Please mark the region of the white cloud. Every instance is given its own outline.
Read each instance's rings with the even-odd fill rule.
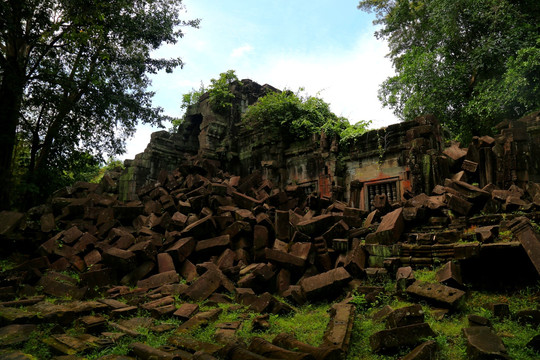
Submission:
[[[303,86],[310,95],[317,95],[320,91],[320,96],[326,101],[330,103],[332,109],[336,114],[347,117],[352,123],[362,120],[373,120],[372,127],[382,127],[398,121],[391,110],[383,108],[377,96],[380,83],[393,73],[391,62],[384,56],[388,51],[386,43],[377,40],[370,36],[365,36],[358,40],[357,44],[352,49],[345,52],[334,52],[330,48],[325,55],[315,54],[303,54],[292,56],[285,54],[269,58],[251,68],[240,72],[241,77],[248,77],[260,83],[268,83],[279,88],[289,88],[293,91]]]
[[[153,127],[149,125],[140,125],[137,127],[137,131],[135,135],[127,141],[126,148],[126,153],[120,156],[120,159],[134,159],[136,155],[144,151],[150,141],[151,134],[157,131],[164,130],[157,127]]]
[[[235,58],[239,58],[244,56],[249,53],[253,51],[254,49],[251,45],[247,44],[240,47],[236,48],[231,52],[230,57]]]

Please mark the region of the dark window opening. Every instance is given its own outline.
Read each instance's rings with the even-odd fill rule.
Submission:
[[[392,181],[384,181],[367,185],[366,192],[367,202],[367,206],[370,212],[374,210],[373,201],[376,195],[381,195],[385,194],[389,202],[395,202],[399,200],[398,188],[397,184],[397,180]]]

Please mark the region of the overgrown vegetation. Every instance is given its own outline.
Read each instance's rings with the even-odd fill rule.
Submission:
[[[180,58],[156,58],[151,55],[163,44],[174,44],[183,34],[181,29],[185,26],[198,27],[198,20],[181,20],[184,7],[181,0],[145,0],[123,1],[85,0],[62,1],[56,0],[21,0],[0,2],[0,166],[0,208],[11,207],[14,193],[13,183],[23,183],[30,190],[46,198],[59,171],[70,171],[81,166],[77,163],[90,154],[100,163],[104,154],[112,156],[124,152],[125,139],[134,133],[136,125],[140,122],[158,125],[168,118],[162,114],[162,109],[152,106],[149,75],[162,70],[169,72],[183,64]],[[19,173],[24,168],[23,180],[13,181],[13,163],[18,160],[15,151],[25,147],[24,162],[17,164]]]
[[[211,83],[208,89],[210,106],[211,106],[212,110],[219,114],[225,115],[230,114],[233,107],[233,101],[235,97],[230,88],[231,84],[235,82],[241,84],[236,75],[234,70],[229,70],[220,74],[219,78],[215,79],[211,79]]]
[[[319,134],[323,132],[330,137],[337,136],[342,139],[349,141],[365,131],[370,122],[366,121],[360,121],[352,126],[345,117],[339,117],[330,110],[330,105],[318,97],[303,95],[303,89],[299,89],[296,93],[289,90],[285,90],[281,92],[272,92],[258,99],[256,103],[249,107],[243,116],[243,123],[248,128],[264,129],[268,136],[288,141],[309,139],[314,134]]]
[[[375,25],[380,25],[375,35],[388,41],[390,51],[388,55],[397,73],[389,78],[380,86],[379,97],[385,106],[392,108],[397,116],[406,121],[420,115],[433,114],[452,131],[455,136],[467,143],[471,136],[489,134],[493,126],[505,118],[515,119],[540,108],[540,26],[536,20],[540,14],[540,2],[533,0],[514,1],[508,0],[430,0],[426,1],[360,0],[359,9],[376,13]]]
[[[469,326],[467,316],[474,313],[490,320],[497,335],[501,337],[512,359],[532,359],[538,356],[533,350],[524,346],[537,332],[535,328],[518,322],[513,316],[503,319],[496,319],[487,308],[488,303],[508,303],[512,314],[520,310],[536,308],[540,297],[540,284],[513,293],[480,291],[470,290],[466,301],[460,308],[441,317],[436,313],[436,309],[421,301],[426,320],[436,334],[434,338],[439,347],[438,359],[467,359],[465,341],[461,330]],[[242,326],[236,333],[237,337],[248,343],[256,336],[270,341],[278,334],[283,332],[292,334],[299,340],[314,346],[321,345],[324,332],[328,324],[330,304],[325,303],[303,305],[289,315],[270,315],[269,320],[270,328],[266,331],[255,331],[252,326],[252,321],[258,313],[251,312],[248,308],[231,304],[218,304],[223,311],[217,319],[183,334],[201,341],[217,344],[215,334],[218,324],[242,320]],[[353,292],[351,301],[356,307],[356,314],[349,353],[346,359],[379,360],[390,360],[408,353],[409,349],[403,349],[396,355],[384,355],[374,354],[370,349],[369,336],[385,328],[384,320],[378,322],[372,318],[374,314],[387,305],[395,309],[419,303],[405,295],[394,292],[394,281],[388,279],[384,281],[366,281],[365,285],[373,285],[382,286],[384,290],[377,298],[375,302],[368,302],[365,296],[358,292]],[[139,327],[134,329],[142,335],[134,337],[124,336],[112,344],[85,352],[85,358],[89,360],[98,359],[106,355],[127,355],[129,351],[129,344],[138,341],[157,348],[166,344],[175,331],[183,322],[170,316],[153,321],[153,325],[170,325],[170,330],[158,331],[152,327]],[[41,324],[26,343],[20,344],[17,348],[42,360],[52,359],[53,354],[49,347],[43,344],[42,340],[52,335],[53,324]],[[426,269],[415,270],[416,279],[433,282],[437,269]],[[83,333],[82,329],[75,325],[65,329],[68,335],[78,335]],[[204,302],[199,302],[200,311],[205,311],[215,308]],[[134,317],[150,317],[150,313],[140,309]],[[48,298],[45,300],[60,304],[62,299]],[[118,332],[114,328],[108,327],[105,331]],[[177,307],[183,302],[177,300]],[[109,319],[118,322],[119,319]]]
[[[181,108],[182,110],[187,111],[188,107],[194,105],[198,103],[200,98],[206,91],[206,89],[202,80],[199,89],[193,89],[187,93],[182,95]],[[179,118],[175,118],[171,120],[172,126],[171,132],[177,132],[180,125],[183,123],[185,115]]]

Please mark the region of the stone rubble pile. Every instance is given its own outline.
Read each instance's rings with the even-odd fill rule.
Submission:
[[[207,162],[186,164],[171,172],[162,171],[157,182],[138,189],[138,201],[119,202],[117,179],[106,174],[99,184],[77,183],[56,193],[49,203],[32,209],[28,213],[0,212],[0,240],[3,249],[25,254],[14,269],[1,273],[0,289],[0,333],[18,334],[21,340],[40,322],[70,323],[76,319],[88,334],[77,336],[58,333],[45,341],[49,346],[69,356],[111,343],[117,335],[101,332],[106,322],[124,336],[138,336],[138,326],[152,327],[152,319],[138,318],[122,321],[121,316],[135,314],[140,309],[147,310],[154,318],[175,317],[184,321],[170,340],[171,349],[157,349],[141,343],[131,344],[132,353],[140,359],[212,359],[216,357],[231,359],[335,359],[348,351],[355,311],[354,306],[345,300],[334,305],[323,345],[317,348],[301,343],[289,334],[281,334],[271,343],[261,338],[253,338],[249,346],[236,340],[235,335],[243,321],[219,324],[215,337],[223,346],[199,342],[181,335],[217,319],[222,309],[200,312],[196,302],[240,304],[261,315],[252,325],[263,329],[269,325],[263,314],[287,314],[295,311],[294,306],[315,301],[333,301],[353,290],[372,302],[383,289],[367,285],[362,279],[375,283],[379,279],[396,276],[396,288],[409,296],[454,311],[464,298],[463,281],[479,276],[473,265],[493,256],[514,254],[529,272],[521,274],[534,280],[540,275],[540,238],[529,221],[540,218],[540,184],[530,183],[524,189],[513,185],[504,190],[490,184],[480,188],[465,180],[474,178],[479,164],[465,158],[467,151],[454,146],[446,152],[460,171],[434,188],[432,194],[409,195],[405,202],[390,203],[384,194],[375,197],[373,212],[348,207],[345,203],[304,193],[295,185],[280,190],[258,172],[243,178],[223,173]],[[424,320],[421,306],[415,305],[409,308],[393,310],[384,316],[388,328],[372,335],[369,343],[374,352],[391,353],[402,347],[417,347],[406,359],[421,359],[434,352],[434,342],[421,343],[424,338],[436,335]],[[504,345],[488,326],[472,325],[464,331],[472,359],[496,353],[505,358]],[[429,284],[414,280],[413,267],[431,265],[448,262],[437,275],[440,284]],[[44,295],[73,300],[55,305],[44,301]],[[538,322],[538,310],[530,310],[528,317]],[[502,233],[519,241],[500,242]],[[79,279],[66,275],[66,271],[77,272]],[[481,143],[490,144],[490,138],[481,138]],[[127,305],[116,298],[129,299]]]

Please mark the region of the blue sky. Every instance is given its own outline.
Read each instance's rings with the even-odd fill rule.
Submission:
[[[388,51],[386,43],[375,39],[374,35],[373,16],[357,9],[358,0],[233,0],[184,0],[185,12],[181,15],[185,19],[201,18],[200,29],[184,28],[185,35],[177,44],[164,46],[156,52],[156,56],[171,57],[181,57],[185,63],[184,68],[175,70],[173,74],[161,73],[153,76],[154,105],[163,107],[167,115],[181,116],[180,102],[182,94],[200,86],[201,81],[207,85],[222,72],[233,69],[240,79],[249,78],[261,84],[267,83],[278,88],[296,90],[303,86],[309,95],[318,95],[331,104],[332,110],[338,115],[347,117],[352,124],[360,120],[372,120],[375,129],[398,121],[389,109],[383,109],[377,98],[377,90],[380,83],[393,73],[390,61],[384,57]],[[126,154],[121,158],[131,158],[143,151],[149,141],[151,133],[160,129],[140,125],[134,138],[128,140]]]

